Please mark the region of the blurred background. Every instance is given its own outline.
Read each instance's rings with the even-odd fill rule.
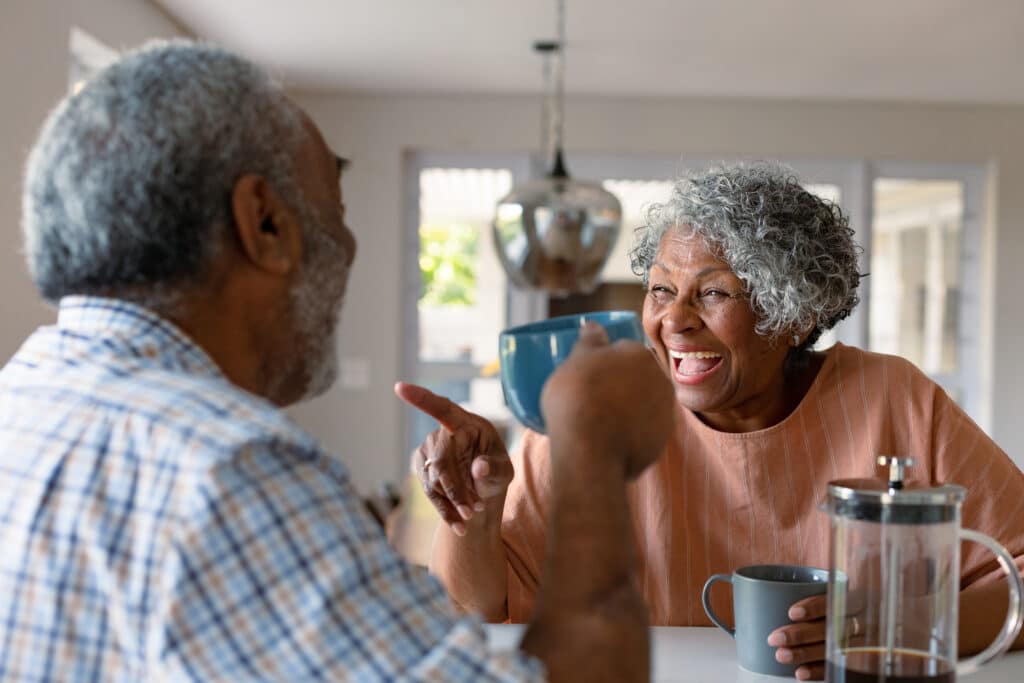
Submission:
[[[360,243],[342,319],[340,380],[331,393],[293,410],[295,418],[348,463],[358,487],[369,496],[405,487],[409,450],[435,425],[405,409],[391,394],[396,379],[422,382],[492,419],[513,441],[516,437],[496,380],[497,334],[503,327],[543,317],[594,308],[638,308],[643,294],[625,255],[646,204],[666,198],[672,178],[692,167],[743,159],[777,159],[793,166],[814,191],[843,205],[865,249],[863,304],[823,345],[839,340],[906,356],[939,381],[1018,464],[1024,464],[1024,422],[1018,414],[1024,367],[1016,348],[1024,333],[1024,103],[1024,4],[1016,0],[863,0],[855,4],[806,0],[744,1],[568,0],[565,54],[565,145],[570,173],[601,183],[623,203],[623,228],[596,292],[558,298],[510,286],[494,252],[491,228],[496,202],[516,184],[543,172],[546,160],[539,152],[543,82],[532,41],[556,37],[554,1],[355,0],[5,0],[0,6],[0,221],[7,246],[0,251],[0,361],[6,361],[31,330],[55,317],[34,292],[20,254],[20,177],[24,159],[46,113],[61,96],[122,52],[151,38],[190,37],[222,44],[272,69],[322,129],[330,146],[353,162],[344,182],[349,221]]]

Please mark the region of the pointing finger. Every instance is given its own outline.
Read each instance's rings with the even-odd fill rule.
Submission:
[[[448,430],[454,431],[470,420],[471,414],[461,408],[451,400],[433,393],[427,388],[414,384],[402,382],[397,382],[394,387],[395,394],[405,402],[432,417]]]

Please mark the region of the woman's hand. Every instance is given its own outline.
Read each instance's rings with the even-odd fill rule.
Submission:
[[[480,416],[464,410],[448,399],[437,395],[425,388],[414,384],[397,383],[394,390],[398,397],[437,420],[442,426],[430,434],[411,456],[411,470],[421,484],[428,498],[454,533],[462,537],[466,532],[466,521],[489,507],[495,507],[499,520],[506,490],[513,477],[513,467],[503,442],[492,424]]]
[[[817,595],[798,601],[790,607],[788,617],[796,623],[780,627],[770,634],[767,641],[770,646],[777,647],[776,661],[786,664],[797,664],[796,677],[800,680],[822,680],[825,674],[826,640],[825,618],[827,605],[827,595]]]

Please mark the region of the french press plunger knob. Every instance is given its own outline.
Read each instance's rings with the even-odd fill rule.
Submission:
[[[888,469],[888,481],[890,490],[899,490],[903,489],[906,470],[914,464],[914,458],[908,457],[887,456],[883,455],[877,457],[877,464]]]

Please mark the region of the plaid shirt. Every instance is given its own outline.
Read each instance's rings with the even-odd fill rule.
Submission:
[[[455,615],[439,582],[399,559],[364,509],[344,466],[270,404],[231,385],[202,350],[171,324],[137,306],[106,299],[72,297],[62,300],[57,325],[38,330],[0,373],[0,680],[74,680],[105,681],[191,680],[518,681],[543,679],[542,665],[520,652],[489,653],[479,620]]]

